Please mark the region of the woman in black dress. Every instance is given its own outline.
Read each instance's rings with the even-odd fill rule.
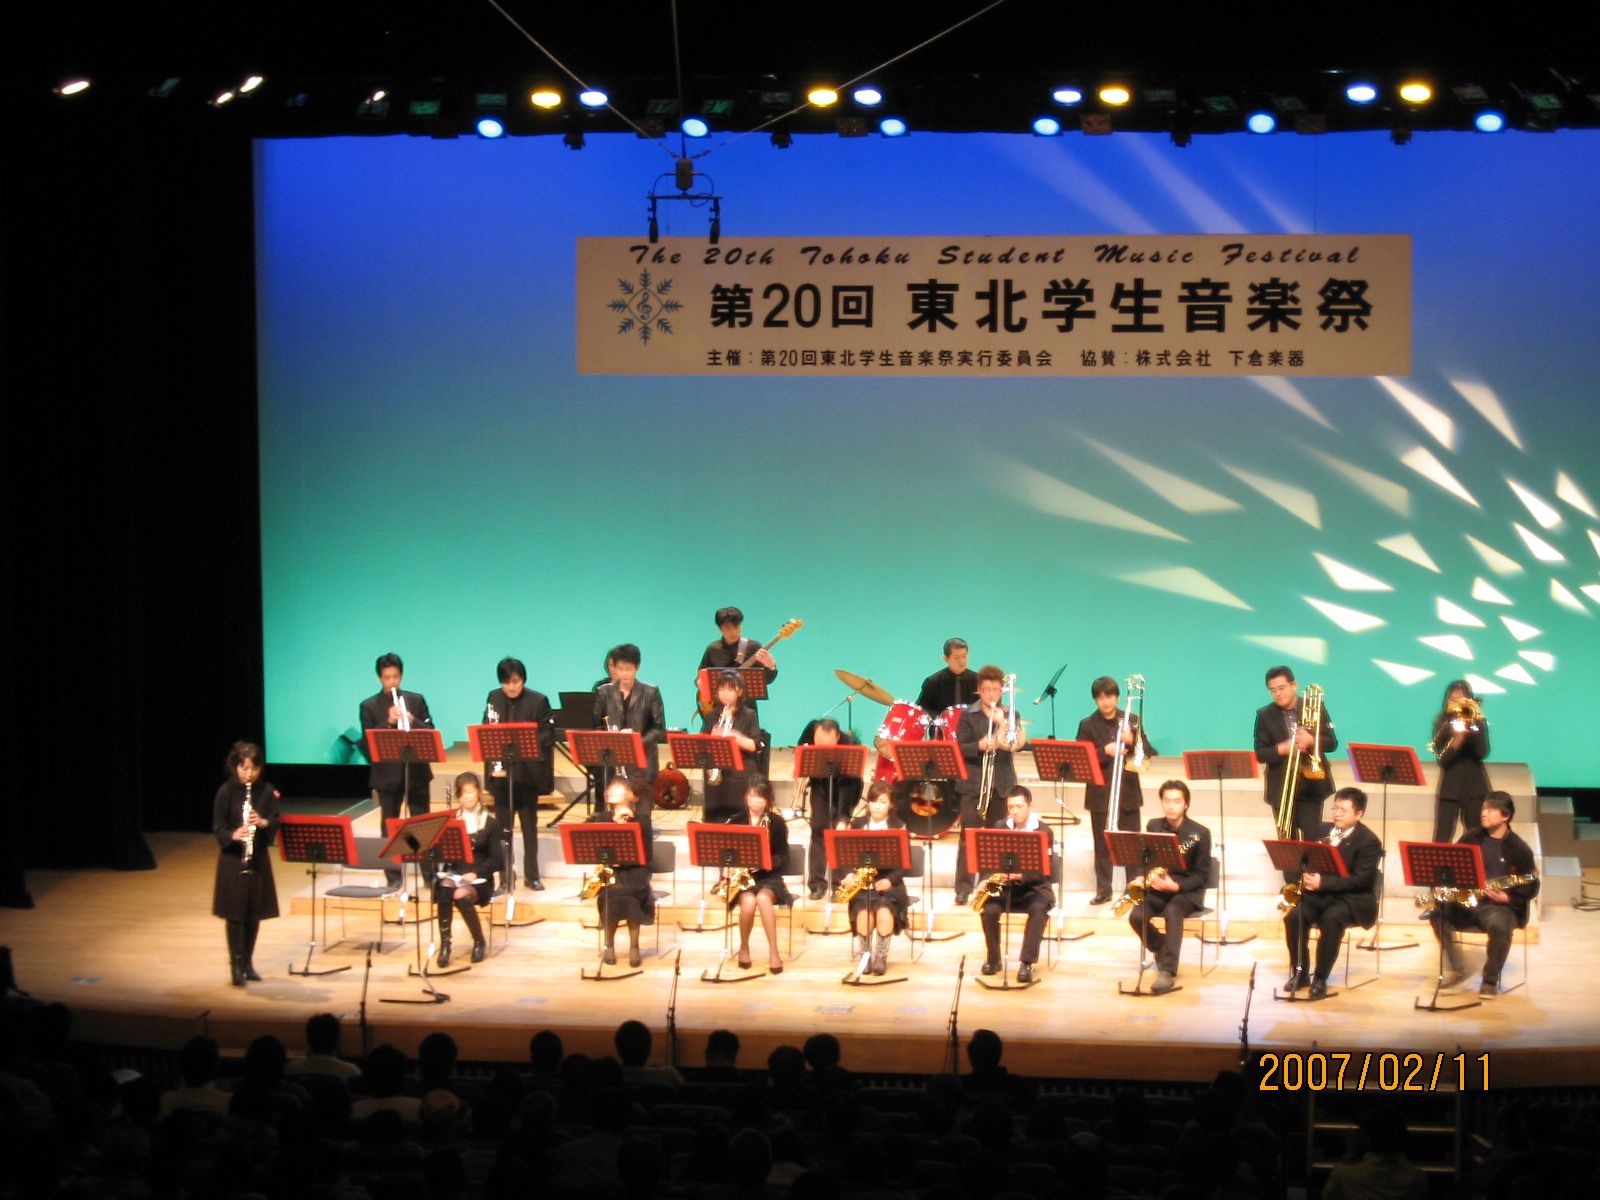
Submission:
[[[1487,725],[1470,686],[1465,680],[1455,680],[1448,685],[1440,712],[1435,716],[1430,747],[1436,754],[1440,767],[1433,841],[1449,842],[1455,839],[1458,821],[1464,829],[1476,828],[1483,798],[1490,791],[1490,781],[1484,764],[1489,752]],[[1473,708],[1477,709],[1476,720],[1461,715]]]
[[[488,904],[492,898],[503,838],[500,822],[484,807],[482,786],[477,774],[468,772],[457,776],[452,785],[457,807],[454,817],[463,823],[472,848],[473,862],[446,862],[441,864],[435,881],[434,898],[439,927],[438,967],[447,967],[451,958],[454,911],[459,911],[473,939],[471,961],[476,964],[484,959],[486,948],[483,927],[475,906]]]
[[[614,940],[618,924],[627,924],[629,939],[629,965],[637,967],[641,963],[640,927],[655,922],[655,902],[651,887],[649,861],[642,865],[616,867],[613,883],[602,888],[595,898],[599,916],[604,928],[604,963],[616,963]],[[652,853],[652,830],[650,822],[650,801],[642,799],[638,784],[634,779],[614,777],[605,791],[605,810],[589,817],[589,823],[638,823],[641,827],[646,856]]]
[[[702,733],[731,735],[744,754],[745,770],[721,771],[715,783],[709,771],[705,782],[704,817],[707,822],[726,822],[741,811],[749,774],[750,757],[759,752],[757,715],[743,703],[743,683],[738,671],[728,670],[720,673],[716,680],[716,705],[702,719]]]
[[[232,986],[262,979],[252,964],[260,920],[278,917],[279,911],[269,851],[277,829],[279,816],[278,795],[273,786],[262,778],[262,753],[259,745],[239,740],[232,745],[224,764],[229,777],[218,789],[213,803],[213,832],[219,846],[213,901],[213,915],[225,919]]]
[[[861,891],[850,900],[849,913],[855,939],[853,954],[858,957],[871,945],[870,973],[880,975],[886,972],[888,951],[893,935],[906,929],[907,896],[903,868],[879,869],[872,886]],[[905,824],[892,810],[894,783],[879,781],[871,785],[866,799],[867,814],[850,821],[850,829],[880,831],[906,828]]]
[[[759,912],[769,951],[769,969],[772,974],[782,974],[783,964],[777,947],[775,907],[792,903],[783,879],[788,853],[787,827],[782,817],[772,811],[773,791],[771,784],[763,778],[756,777],[749,780],[745,790],[745,811],[727,819],[726,824],[765,827],[768,831],[772,868],[752,872],[754,886],[739,893],[732,903],[738,906],[740,942],[738,952],[738,965],[744,969],[751,966],[750,937],[756,916]]]

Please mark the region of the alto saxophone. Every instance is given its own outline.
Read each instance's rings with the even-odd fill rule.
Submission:
[[[972,911],[981,913],[984,906],[989,900],[998,897],[1007,882],[1006,873],[997,872],[992,874],[978,884],[975,890],[971,903]]]
[[[252,803],[252,784],[246,781],[244,798],[241,811],[241,821],[245,828],[245,836],[242,843],[242,863],[241,874],[254,874],[253,857],[256,828],[252,822],[254,811]]]
[[[864,866],[852,870],[838,885],[834,894],[834,903],[847,904],[861,892],[875,883],[877,872],[876,867]]]
[[[717,880],[710,889],[710,895],[714,898],[730,903],[740,894],[753,888],[754,884],[752,873],[747,867],[733,868],[732,873]]]
[[[1504,890],[1532,882],[1538,877],[1534,874],[1513,875],[1487,880],[1484,889],[1465,887],[1437,887],[1419,893],[1414,899],[1420,918],[1430,918],[1440,904],[1454,903],[1470,909],[1477,907],[1482,896],[1489,890]]]
[[[1280,899],[1276,908],[1281,918],[1286,916],[1296,908],[1302,897],[1302,886],[1299,880],[1285,884],[1280,891]],[[1333,836],[1329,834],[1318,841],[1322,844],[1333,844]]]
[[[1165,867],[1155,866],[1146,874],[1144,882],[1130,882],[1123,893],[1111,905],[1111,914],[1118,917],[1123,916],[1133,908],[1143,902],[1147,887],[1155,879],[1167,876],[1169,873]]]
[[[615,869],[607,864],[599,864],[592,875],[588,877],[580,893],[580,899],[591,899],[597,896],[604,888],[612,886],[615,881]]]

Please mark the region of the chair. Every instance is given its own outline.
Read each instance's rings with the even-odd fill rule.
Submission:
[[[346,872],[382,873],[393,864],[389,860],[380,858],[378,853],[386,843],[386,839],[378,837],[357,837],[355,841],[358,855],[357,863],[351,868],[341,864],[338,869],[338,884],[323,893],[322,918],[322,941],[327,947],[327,914],[333,900],[357,900],[362,902],[355,905],[340,904],[334,907],[340,916],[341,931],[340,942],[347,941],[344,914],[348,908],[376,911],[378,928],[374,949],[380,953],[384,952],[383,939],[383,898],[389,894],[387,883],[377,884],[345,883]]]
[[[1215,922],[1217,917],[1215,909],[1208,904],[1204,904],[1184,919],[1185,934],[1193,934],[1199,942],[1199,959],[1198,968],[1202,978],[1209,973],[1205,964],[1206,947],[1208,943],[1206,932],[1208,922]],[[1216,891],[1220,882],[1220,859],[1214,855],[1209,860],[1205,889],[1203,899]],[[1215,970],[1220,958],[1220,946],[1214,956],[1210,970]],[[1218,939],[1222,936],[1218,930]]]

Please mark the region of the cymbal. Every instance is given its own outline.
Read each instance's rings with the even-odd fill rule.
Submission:
[[[893,698],[890,693],[870,679],[842,669],[835,669],[834,673],[839,680],[869,700],[888,706],[893,704]]]

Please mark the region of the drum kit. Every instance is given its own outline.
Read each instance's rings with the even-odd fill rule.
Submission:
[[[856,694],[890,709],[873,740],[879,754],[871,781],[895,784],[894,807],[914,837],[936,838],[953,828],[960,811],[952,780],[905,780],[887,749],[892,742],[937,739],[954,741],[963,707],[956,704],[934,715],[913,703],[895,698],[872,679],[841,669],[834,670],[836,677]]]

